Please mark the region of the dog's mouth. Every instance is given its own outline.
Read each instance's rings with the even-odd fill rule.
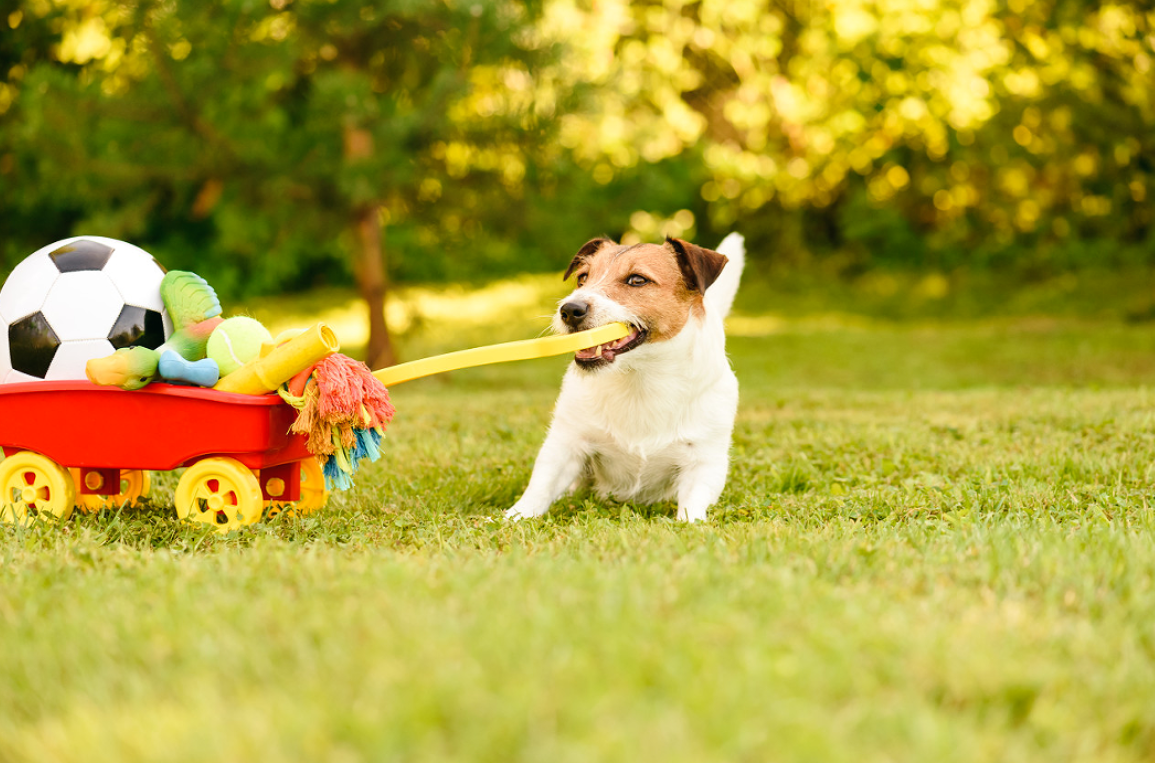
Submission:
[[[631,325],[631,332],[623,338],[587,349],[579,350],[575,355],[575,362],[583,368],[590,369],[610,364],[620,355],[630,351],[644,343],[648,336],[648,330]]]

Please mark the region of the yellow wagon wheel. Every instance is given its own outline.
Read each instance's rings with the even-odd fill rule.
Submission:
[[[300,499],[295,505],[295,509],[301,513],[309,513],[322,508],[327,504],[329,493],[325,486],[325,480],[321,464],[315,457],[301,461],[301,480]]]
[[[20,451],[4,459],[0,464],[0,522],[24,524],[32,519],[64,521],[71,515],[76,497],[74,483],[68,470],[46,457],[30,451]]]
[[[84,512],[95,512],[108,508],[114,508],[127,504],[134,507],[142,497],[146,497],[150,494],[151,488],[150,472],[142,470],[122,470],[120,474],[120,481],[119,492],[110,495],[90,494],[82,493],[78,490],[81,483],[80,469],[70,468],[71,475],[75,484],[78,486],[76,506]]]
[[[320,462],[315,458],[308,458],[299,462],[301,483],[299,500],[295,502],[290,502],[271,500],[265,502],[266,516],[270,518],[277,515],[283,511],[293,511],[299,514],[307,514],[324,507],[329,499],[329,492],[325,487],[324,475]]]
[[[263,507],[262,494],[257,477],[246,467],[234,459],[225,457],[215,457],[202,460],[189,467],[179,480],[175,494],[175,504],[179,518],[211,524],[222,533],[260,521]]]

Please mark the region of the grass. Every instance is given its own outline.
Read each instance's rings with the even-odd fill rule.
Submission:
[[[171,506],[173,475],[159,475],[151,506],[76,517],[62,527],[7,528],[0,535],[0,761],[666,760],[901,761],[1041,760],[1138,761],[1155,757],[1155,518],[1150,503],[1155,464],[1155,325],[1074,318],[890,323],[826,316],[790,320],[748,312],[733,323],[732,355],[743,389],[730,483],[709,524],[678,525],[672,505],[633,506],[576,494],[540,522],[491,522],[524,488],[565,360],[492,367],[411,383],[392,390],[399,411],[383,459],[360,474],[357,487],[312,516],[282,517],[225,537],[176,522]],[[472,323],[413,331],[403,344],[410,356],[517,333],[516,325]]]

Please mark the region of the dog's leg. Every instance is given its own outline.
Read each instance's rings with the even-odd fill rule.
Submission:
[[[523,495],[516,504],[505,512],[506,519],[520,519],[540,516],[577,481],[581,475],[587,459],[586,451],[570,438],[562,436],[555,430],[551,430],[538,454],[529,483]]]
[[[678,519],[682,521],[695,522],[706,520],[708,508],[718,500],[725,486],[729,463],[728,453],[724,451],[719,454],[701,458],[683,466],[677,478]]]

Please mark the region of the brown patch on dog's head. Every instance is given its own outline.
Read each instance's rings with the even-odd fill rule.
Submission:
[[[692,316],[703,313],[703,293],[716,279],[727,262],[725,256],[680,240],[668,239],[664,245],[646,244],[623,246],[603,237],[586,243],[573,259],[565,277],[577,276],[578,293],[588,290],[614,303],[636,319],[636,327],[642,335],[637,343],[669,340],[680,332]],[[618,319],[612,316],[600,316],[591,311],[589,321],[581,327],[587,328]]]
[[[582,246],[575,255],[568,268],[563,276],[563,281],[568,280],[577,268],[601,249],[607,246],[618,246],[614,241],[604,237],[600,237],[591,240]]]

